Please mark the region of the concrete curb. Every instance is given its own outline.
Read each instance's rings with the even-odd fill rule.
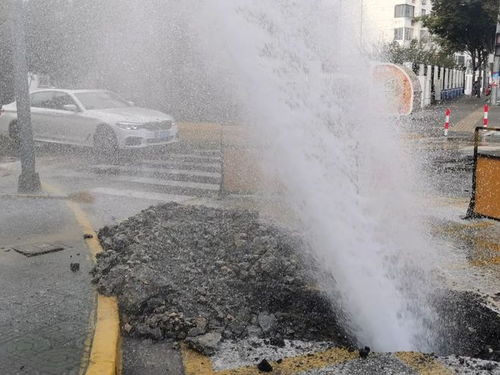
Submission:
[[[96,322],[91,347],[88,365],[85,375],[120,375],[122,372],[122,364],[121,341],[118,303],[116,298],[98,295],[96,313]],[[96,254],[104,251],[102,247],[88,217],[79,204],[71,201],[66,201],[66,204],[73,214],[77,222],[82,229],[83,233],[89,235],[85,240],[86,244],[90,251],[94,263]],[[43,184],[43,189],[52,194],[63,196],[64,194],[57,188],[47,184]]]

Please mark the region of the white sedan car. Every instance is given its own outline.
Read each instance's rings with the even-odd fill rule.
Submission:
[[[33,136],[35,141],[76,145],[92,147],[100,153],[112,153],[120,149],[134,149],[157,145],[164,145],[177,141],[178,130],[174,120],[171,116],[158,111],[134,106],[120,98],[117,94],[104,90],[75,90],[46,89],[34,91],[30,94]],[[0,134],[8,137],[15,142],[19,141],[18,136],[16,102],[4,106],[0,114]]]

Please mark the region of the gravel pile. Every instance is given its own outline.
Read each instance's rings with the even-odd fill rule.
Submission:
[[[221,340],[251,337],[268,338],[272,345],[284,345],[283,339],[324,340],[334,342],[338,345],[349,346],[352,342],[338,324],[330,303],[322,293],[312,287],[310,261],[303,260],[303,245],[298,237],[274,226],[261,222],[257,213],[244,210],[226,210],[196,206],[185,206],[173,203],[150,208],[114,227],[104,227],[98,234],[105,251],[99,255],[97,265],[93,271],[94,279],[100,293],[118,296],[124,334],[157,340],[165,339],[186,340],[199,350],[210,354]]]
[[[98,234],[105,251],[99,257],[93,273],[99,293],[118,296],[123,333],[133,337],[157,340],[185,340],[194,348],[210,356],[224,339],[238,340],[246,338],[259,338],[266,345],[285,347],[285,340],[324,341],[340,346],[352,347],[354,340],[339,326],[336,314],[326,296],[316,289],[311,276],[319,272],[313,261],[305,258],[307,253],[299,236],[261,221],[257,213],[244,210],[227,210],[171,203],[149,208],[114,227],[104,227]],[[496,361],[500,360],[500,319],[498,314],[486,307],[482,298],[475,293],[455,292],[450,291],[436,303],[439,319],[435,344],[440,354],[469,356]]]

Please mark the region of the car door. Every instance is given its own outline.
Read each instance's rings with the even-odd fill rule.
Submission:
[[[52,103],[54,111],[53,125],[55,129],[60,135],[64,143],[79,145],[92,145],[93,141],[92,136],[94,133],[97,126],[97,122],[95,119],[85,116],[80,105],[78,105],[71,95],[64,92],[57,92],[52,99]]]
[[[35,140],[54,142],[60,141],[60,134],[54,133],[51,125],[53,118],[52,100],[55,93],[54,91],[39,91],[31,94],[30,98],[31,100],[31,112],[33,135]]]
[[[59,141],[63,143],[74,144],[81,144],[81,140],[79,138],[78,126],[79,108],[71,96],[64,92],[55,92],[52,98],[51,104],[52,110],[52,114],[50,126],[52,132],[57,134]]]

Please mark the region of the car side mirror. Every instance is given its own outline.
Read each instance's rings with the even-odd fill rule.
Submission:
[[[74,104],[65,104],[67,105],[63,105],[63,109],[66,111],[77,112],[79,111],[77,106]]]

